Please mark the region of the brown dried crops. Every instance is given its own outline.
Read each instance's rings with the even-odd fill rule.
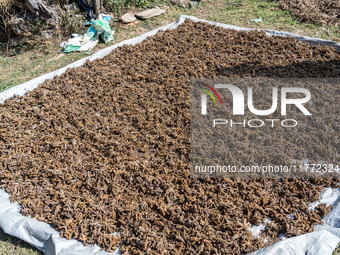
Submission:
[[[312,22],[314,23],[328,25],[340,25],[340,0],[285,0],[280,2],[283,9],[291,11],[295,15],[299,17],[303,21]]]
[[[11,98],[0,107],[0,175],[1,187],[11,194],[11,199],[20,203],[23,207],[22,213],[52,224],[65,238],[76,238],[86,244],[95,243],[110,251],[120,244],[125,254],[153,253],[202,254],[237,254],[250,252],[276,241],[279,232],[285,233],[288,237],[312,231],[314,226],[330,209],[321,204],[315,211],[308,211],[307,204],[318,199],[320,191],[326,186],[336,187],[337,180],[242,180],[238,179],[196,180],[189,178],[189,78],[270,76],[275,77],[340,77],[340,53],[333,48],[309,46],[292,38],[268,37],[263,32],[240,32],[189,21],[175,29],[161,32],[137,45],[121,47],[102,59],[91,62],[46,82],[24,96]],[[251,223],[258,224],[269,216],[273,220],[263,233],[268,239],[268,243],[253,237],[247,229]],[[295,217],[290,221],[286,216],[293,213]],[[120,237],[111,234],[119,230]]]

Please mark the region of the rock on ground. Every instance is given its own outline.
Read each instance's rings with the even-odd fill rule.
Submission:
[[[131,23],[137,20],[135,16],[134,15],[130,13],[128,13],[124,14],[123,16],[121,16],[119,20],[124,23]]]
[[[148,19],[162,14],[165,13],[165,10],[158,8],[152,8],[154,9],[150,9],[140,12],[139,12],[134,15],[138,18],[144,19]]]
[[[190,4],[190,0],[171,0],[171,4],[174,5],[180,6],[182,7],[186,7]]]

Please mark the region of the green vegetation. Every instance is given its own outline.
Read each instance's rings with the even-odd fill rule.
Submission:
[[[0,91],[3,91],[13,86],[14,84],[11,82],[3,81],[5,82],[0,82]]]
[[[138,8],[153,7],[154,5],[167,3],[170,1],[162,0],[104,0],[104,6],[106,10],[114,13],[117,15],[124,14],[122,13],[132,8]]]
[[[73,7],[70,11],[61,17],[61,25],[60,25],[63,29],[64,33],[69,35],[73,33],[84,33],[85,29],[84,24],[86,20],[86,16],[85,14],[78,11],[73,3],[72,7]]]
[[[113,12],[119,14],[123,13],[124,11],[129,9],[133,7],[137,7],[142,8],[146,6],[147,2],[146,0],[105,0],[104,3],[104,5],[108,10]]]
[[[34,248],[33,248],[20,240],[7,235],[3,233],[0,228],[0,255],[35,255],[42,254],[42,253]]]

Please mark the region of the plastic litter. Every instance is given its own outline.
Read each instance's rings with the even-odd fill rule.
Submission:
[[[92,19],[89,23],[91,25],[90,29],[93,28],[94,28],[97,33],[98,33],[100,38],[106,43],[113,40],[113,33],[114,33],[111,29],[109,22],[112,18],[111,16],[103,14],[99,14],[99,19],[95,20]]]
[[[91,36],[86,33],[87,34],[82,35],[76,34],[72,34],[73,37],[71,38],[67,41],[61,43],[60,46],[64,49],[60,52],[64,52],[66,53],[74,51],[87,51],[92,49],[97,45],[98,41],[97,37],[94,35],[95,36]]]
[[[72,38],[67,41],[62,42],[60,45],[62,48],[61,52],[66,52],[66,53],[74,51],[89,51],[93,49],[97,45],[99,38],[106,43],[113,40],[113,36],[114,32],[110,27],[109,22],[112,18],[111,16],[103,14],[99,14],[99,19],[95,20],[91,19],[87,24],[90,26],[87,31],[84,35],[72,34]]]
[[[248,23],[253,23],[251,22],[256,23],[263,22],[261,21],[263,20],[261,16],[260,18],[249,20]]]

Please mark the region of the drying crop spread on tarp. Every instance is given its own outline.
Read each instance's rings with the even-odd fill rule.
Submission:
[[[336,0],[282,0],[281,3],[281,7],[292,12],[293,14],[297,16],[303,21],[311,22],[319,24],[330,25],[340,25],[340,1]]]
[[[0,175],[1,187],[11,194],[11,199],[23,205],[22,213],[52,224],[65,238],[76,238],[86,244],[95,243],[112,252],[119,245],[126,254],[151,253],[165,253],[192,254],[196,253],[237,254],[249,252],[278,241],[278,233],[283,233],[288,237],[313,231],[313,226],[321,222],[321,218],[331,209],[322,204],[311,212],[306,205],[318,199],[322,187],[336,187],[338,180],[320,179],[303,180],[299,179],[259,179],[255,180],[233,179],[190,179],[189,166],[190,140],[189,82],[191,78],[220,77],[251,77],[260,76],[283,77],[339,77],[340,52],[335,49],[324,46],[311,46],[287,37],[268,37],[262,32],[240,32],[221,28],[202,23],[187,21],[176,29],[161,32],[137,45],[121,47],[102,59],[93,61],[46,82],[24,96],[8,99],[0,108]],[[262,234],[267,241],[253,237],[247,229],[253,224],[258,224],[267,218],[273,219]],[[297,216],[292,218],[286,217],[292,214]]]

